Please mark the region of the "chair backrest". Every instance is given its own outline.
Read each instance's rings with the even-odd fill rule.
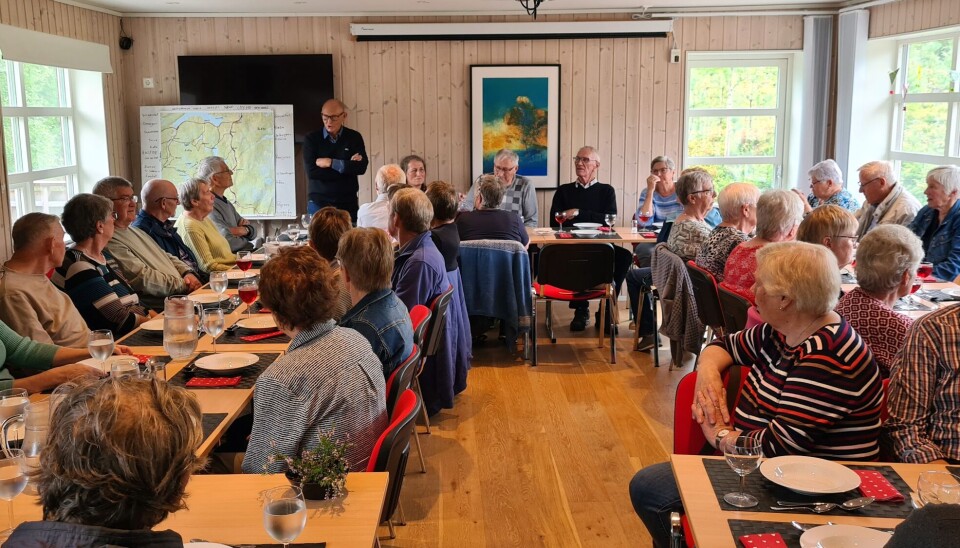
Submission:
[[[720,304],[724,317],[724,325],[727,333],[734,333],[744,329],[747,322],[748,310],[752,305],[749,301],[740,295],[734,292],[729,290],[721,285],[718,287]]]
[[[408,389],[402,393],[391,416],[390,424],[377,440],[368,463],[367,472],[389,472],[389,477],[385,499],[379,522],[387,521],[394,512],[398,504],[407,461],[409,454],[410,441],[415,425],[415,420],[420,410],[421,403],[414,391]]]
[[[657,236],[657,243],[665,243],[668,239],[674,223],[674,221],[665,221],[662,226]]]
[[[417,303],[409,312],[413,328],[413,341],[418,347],[423,348],[423,340],[426,330],[429,325],[432,313],[429,307]]]
[[[421,353],[418,345],[414,344],[410,353],[405,359],[391,374],[386,382],[386,401],[388,413],[392,413],[397,401],[402,393],[410,388],[421,357]]]
[[[454,289],[454,285],[450,285],[445,291],[436,297],[431,303],[430,308],[431,316],[429,330],[428,328],[422,346],[426,357],[434,356],[439,348],[446,326],[445,319],[449,305],[451,301]]]
[[[688,455],[704,454],[707,441],[703,434],[701,425],[692,418],[691,406],[694,400],[697,372],[693,371],[683,377],[677,387],[674,408],[674,440],[673,453]],[[739,372],[739,386],[735,392],[736,397],[731,408],[735,408],[740,392],[749,372],[749,368],[742,367]],[[725,387],[730,377],[728,368],[723,377]],[[705,453],[713,454],[712,450]],[[731,367],[741,367],[735,365]]]
[[[889,395],[889,387],[890,379],[885,377],[882,381],[882,387],[883,393],[881,405],[881,410],[880,417],[881,423],[885,422],[889,417],[888,401]]]
[[[544,246],[539,253],[537,282],[543,285],[549,285],[576,292],[590,290],[613,281],[615,252],[612,244],[604,243],[595,244],[557,244]]]
[[[702,323],[716,330],[725,326],[725,320],[720,301],[715,277],[708,271],[698,266],[693,260],[687,262],[688,273],[693,287],[694,296],[697,303],[698,314]]]

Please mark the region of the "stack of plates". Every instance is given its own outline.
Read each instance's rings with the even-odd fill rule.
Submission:
[[[594,230],[599,229],[602,225],[599,223],[580,222],[578,223],[574,223],[573,227],[574,226],[580,229],[590,230]],[[572,231],[575,232],[577,231]]]
[[[598,230],[592,229],[577,229],[569,231],[573,234],[584,237],[595,237],[600,235],[602,233]]]

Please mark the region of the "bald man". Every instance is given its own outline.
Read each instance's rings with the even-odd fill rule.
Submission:
[[[179,204],[178,192],[176,186],[171,181],[160,179],[152,179],[145,183],[141,191],[142,208],[137,215],[131,226],[138,228],[150,236],[163,250],[191,266],[195,274],[205,283],[206,277],[193,252],[187,247],[175,228],[171,219],[174,215]]]
[[[344,126],[348,114],[345,105],[337,99],[331,99],[325,102],[321,110],[323,128],[306,136],[303,145],[303,160],[308,179],[308,197],[307,212],[311,215],[323,207],[330,206],[348,211],[355,225],[359,206],[357,195],[359,189],[358,176],[367,172],[368,160],[363,139],[360,133]]]

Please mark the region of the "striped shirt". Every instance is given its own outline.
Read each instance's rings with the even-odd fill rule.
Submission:
[[[317,445],[320,433],[330,434],[351,444],[346,455],[351,471],[364,471],[376,441],[388,425],[385,397],[385,383],[381,363],[365,338],[354,330],[340,327],[331,320],[300,332],[292,341],[287,352],[267,368],[256,381],[254,391],[252,432],[242,467],[244,473],[283,472],[285,464],[281,461],[266,466],[270,456],[277,453],[292,456]]]
[[[960,461],[960,306],[948,306],[915,320],[891,373],[888,407],[891,416],[884,426],[885,441],[889,441],[897,459],[904,462],[924,463],[943,458]]]
[[[781,334],[765,323],[725,337],[712,344],[728,351],[735,364],[750,366],[750,370],[735,411],[734,427],[760,439],[765,457],[801,454],[823,458],[847,460],[875,460],[878,456],[882,383],[879,370],[868,348],[844,319],[821,328],[796,347],[789,347]]]
[[[62,265],[56,269],[51,279],[55,285],[69,296],[91,330],[108,329],[112,331],[115,338],[126,334],[136,327],[137,316],[146,314],[145,309],[140,305],[138,296],[122,276],[107,265],[98,262],[76,249],[68,249],[66,253]],[[102,253],[108,262],[113,261],[113,257],[105,249]]]

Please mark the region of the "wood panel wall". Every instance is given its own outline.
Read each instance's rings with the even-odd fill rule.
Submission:
[[[895,2],[877,6],[870,8],[869,33],[869,38],[876,38],[945,27],[954,26],[960,24],[960,0],[900,0]]]

